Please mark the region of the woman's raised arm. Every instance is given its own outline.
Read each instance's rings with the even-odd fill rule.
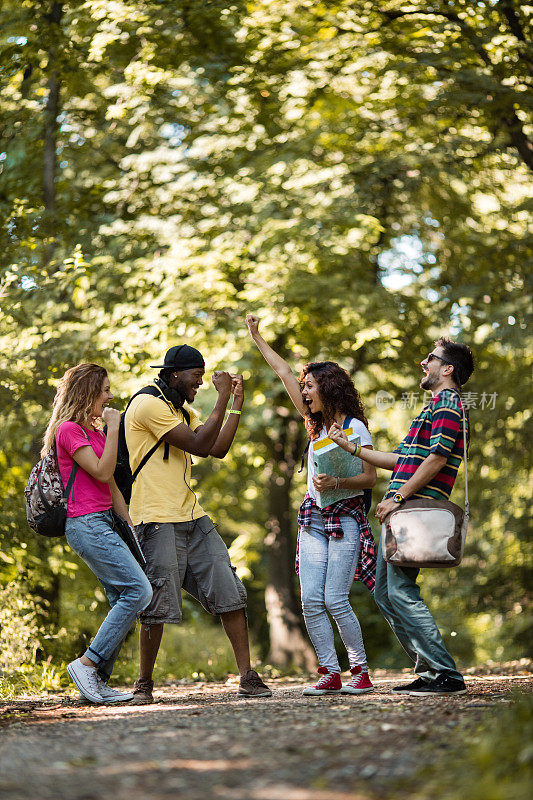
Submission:
[[[306,406],[304,402],[298,380],[291,370],[287,362],[272,349],[265,341],[259,333],[258,329],[259,323],[259,318],[249,313],[246,317],[246,321],[251,337],[268,364],[277,374],[283,383],[295,407],[302,416],[306,416]]]

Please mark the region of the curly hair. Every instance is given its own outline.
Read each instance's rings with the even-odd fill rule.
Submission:
[[[311,374],[317,382],[319,394],[325,412],[312,413],[308,408],[306,411],[305,423],[310,439],[317,439],[323,426],[329,427],[333,422],[336,414],[340,412],[347,416],[354,417],[362,422],[368,429],[369,425],[361,398],[348,372],[334,362],[327,361],[325,362],[311,362],[304,366],[299,378],[301,387],[306,375]]]
[[[107,375],[106,369],[93,363],[83,363],[70,368],[62,378],[54,398],[52,414],[43,438],[42,456],[46,455],[54,444],[57,430],[63,421],[71,421],[85,425],[93,423],[92,409],[96,400],[102,391],[103,383]]]

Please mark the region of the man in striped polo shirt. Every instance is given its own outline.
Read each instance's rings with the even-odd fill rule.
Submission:
[[[371,464],[393,471],[384,499],[376,507],[376,515],[381,523],[389,513],[400,506],[409,498],[429,497],[443,500],[449,498],[463,454],[462,407],[459,392],[474,370],[474,360],[469,346],[440,337],[432,351],[421,363],[424,374],[419,387],[432,393],[432,399],[411,424],[408,434],[392,454],[364,448],[356,454]],[[466,689],[463,679],[445,645],[434,619],[421,597],[417,579],[420,569],[399,567],[385,562],[383,555],[384,539],[383,535],[378,558],[374,598],[405,651],[415,664],[414,670],[417,678],[409,684],[394,687],[394,692],[433,696],[465,693]],[[348,442],[340,430],[329,430],[328,435],[351,453],[356,445]]]

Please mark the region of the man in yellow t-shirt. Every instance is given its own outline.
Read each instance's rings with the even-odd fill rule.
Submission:
[[[159,522],[173,521],[184,522],[199,518],[205,514],[190,486],[191,476],[191,459],[188,453],[178,447],[169,447],[167,459],[163,457],[163,449],[152,457],[139,473],[134,483],[129,511],[133,522],[138,525],[146,521]],[[162,395],[158,396],[139,395],[132,400],[127,415],[127,441],[131,464],[138,465],[148,450],[179,424],[187,424],[182,410],[176,410]],[[194,433],[202,425],[195,412],[191,408],[188,412],[190,418],[189,427]]]
[[[247,593],[231,564],[227,548],[190,486],[191,456],[224,458],[235,436],[244,400],[242,376],[219,372],[213,373],[213,383],[219,395],[210,416],[203,425],[193,410],[183,405],[192,403],[203,380],[205,362],[198,350],[187,345],[178,345],[168,350],[158,376],[151,386],[153,392],[139,394],[131,400],[125,416],[125,431],[132,473],[152,448],[160,441],[159,446],[140,470],[133,484],[129,511],[147,561],[146,573],[154,591],[152,601],[140,616],[140,678],[135,682],[133,704],[153,702],[153,671],[165,623],[180,623],[182,618],[181,587],[185,588],[209,613],[220,616],[225,631],[232,645],[240,675],[239,694],[251,697],[270,697],[271,691],[251,667],[245,610]],[[234,402],[223,425],[227,403],[232,394]]]

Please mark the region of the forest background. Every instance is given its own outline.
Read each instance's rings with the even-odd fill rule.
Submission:
[[[308,360],[335,359],[350,371],[363,397],[377,449],[393,448],[424,403],[419,363],[443,332],[471,345],[478,366],[464,394],[473,427],[469,467],[472,517],[465,559],[459,570],[425,572],[421,584],[451,649],[462,665],[526,657],[531,628],[527,447],[531,434],[527,339],[528,278],[531,274],[531,171],[533,167],[531,5],[518,2],[363,2],[172,0],[49,2],[2,0],[0,31],[0,204],[1,208],[0,419],[0,665],[7,688],[22,677],[45,686],[62,681],[61,663],[79,653],[105,612],[106,601],[94,578],[62,542],[37,539],[26,525],[22,490],[38,453],[58,380],[68,366],[90,359],[108,367],[118,408],[153,375],[148,366],[174,344],[187,341],[205,353],[208,368],[243,372],[247,404],[235,442],[224,462],[198,461],[193,470],[204,507],[215,519],[250,594],[249,616],[256,657],[278,669],[314,668],[314,657],[302,628],[293,567],[297,508],[306,484],[298,469],[306,441],[303,428],[281,387],[250,342],[243,320],[247,311],[259,315],[264,336],[298,369]],[[222,676],[234,666],[220,627],[189,601],[184,625],[168,632],[159,677]],[[352,600],[361,618],[371,666],[408,665],[366,589],[355,584]],[[129,639],[118,671],[126,677],[134,676],[135,640]],[[214,400],[213,389],[203,389],[196,404],[205,414]],[[374,508],[387,483],[383,472],[374,493]],[[462,469],[455,490],[455,502],[463,502]]]

